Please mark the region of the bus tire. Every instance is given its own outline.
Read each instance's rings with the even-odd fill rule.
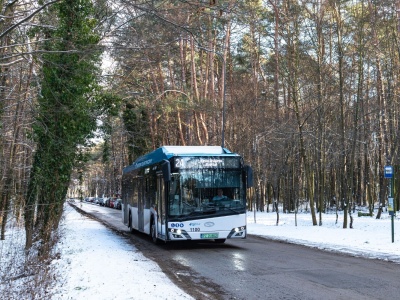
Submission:
[[[216,241],[214,242],[220,244],[225,243],[226,239],[217,239],[213,240]]]
[[[153,220],[151,224],[151,237],[154,244],[158,244],[159,241],[158,240],[156,233],[156,226],[154,220]]]
[[[135,232],[134,231],[132,224],[131,214],[129,212],[129,221],[128,222],[129,226],[128,224],[129,230],[130,234],[131,233]]]

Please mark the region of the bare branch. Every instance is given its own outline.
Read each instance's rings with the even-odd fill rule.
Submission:
[[[55,1],[51,1],[45,4],[39,8],[31,14],[25,18],[15,24],[0,34],[0,39],[2,38],[17,27],[29,20],[38,13],[42,10],[48,6],[56,3],[62,1],[60,0],[53,0]]]
[[[24,60],[25,59],[21,58],[19,59],[18,59],[14,61],[7,63],[0,63],[0,67],[9,67]]]

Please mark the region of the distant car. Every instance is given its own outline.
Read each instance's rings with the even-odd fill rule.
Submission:
[[[102,197],[104,198],[99,198],[98,200],[98,204],[101,206],[105,206],[105,201],[109,198],[105,197]]]
[[[110,208],[114,208],[114,203],[116,199],[114,198],[110,198],[109,201],[109,206]]]
[[[114,203],[114,208],[121,210],[122,208],[122,199],[119,199],[119,198],[115,200]]]
[[[95,198],[96,197],[86,197],[85,200],[85,202],[93,203],[93,202]]]

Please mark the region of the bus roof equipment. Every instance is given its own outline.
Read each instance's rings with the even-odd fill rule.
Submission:
[[[125,168],[123,172],[128,172],[137,169],[152,165],[169,159],[175,156],[206,156],[225,155],[240,156],[237,154],[232,152],[227,149],[220,146],[163,146],[147,154],[140,157],[131,165]]]

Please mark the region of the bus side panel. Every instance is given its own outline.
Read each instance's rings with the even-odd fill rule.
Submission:
[[[150,209],[144,209],[143,212],[143,232],[149,234],[150,234],[150,222],[151,214]]]
[[[167,240],[166,229],[166,228],[165,224],[162,224],[158,219],[157,223],[157,227],[159,239],[165,241]]]
[[[139,219],[139,209],[136,207],[130,207],[132,222],[132,227],[137,230],[146,233],[146,234],[150,234],[150,218],[151,216],[150,209],[144,209],[142,212],[143,216]],[[143,222],[140,225],[139,222]]]
[[[128,217],[128,213],[127,204],[126,206],[123,202],[121,208],[121,216],[123,224],[127,226],[129,225],[128,220],[129,222]]]
[[[136,207],[130,207],[132,225],[132,229],[133,228],[137,230],[139,229],[138,222],[138,208]]]

